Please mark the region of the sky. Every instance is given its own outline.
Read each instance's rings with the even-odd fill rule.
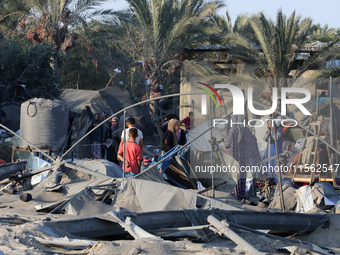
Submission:
[[[228,10],[233,22],[239,14],[255,14],[259,12],[263,12],[274,20],[276,19],[276,15],[280,7],[285,15],[289,16],[295,10],[297,14],[305,18],[309,17],[312,18],[314,24],[320,23],[322,26],[326,24],[330,27],[335,28],[340,28],[340,0],[227,0],[225,2],[226,6],[217,13],[221,14],[225,14],[226,10]],[[128,6],[125,0],[110,0],[102,7],[117,10],[126,8]]]

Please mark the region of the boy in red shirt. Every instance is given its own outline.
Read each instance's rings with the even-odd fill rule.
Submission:
[[[143,159],[140,146],[136,143],[136,139],[138,135],[138,132],[136,128],[130,128],[129,131],[129,136],[130,140],[125,143],[125,163],[123,166],[125,172],[130,174],[133,176],[140,173],[141,165],[141,163]],[[124,160],[123,154],[124,148],[124,143],[119,149],[118,154],[118,158],[121,162],[122,161]]]

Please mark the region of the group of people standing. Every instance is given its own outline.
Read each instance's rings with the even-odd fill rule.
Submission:
[[[124,132],[124,123],[120,123],[120,119],[116,117],[111,118],[112,115],[105,111],[100,114],[98,113],[93,114],[87,105],[81,113],[79,118],[76,119],[73,124],[73,132],[76,139],[83,136],[91,130],[91,134],[81,141],[79,148],[79,158],[106,159],[121,166],[124,170],[132,175],[138,174],[141,169],[141,164],[143,160],[143,135],[142,131],[136,128],[136,122],[134,118],[130,117],[125,119],[126,128]],[[167,152],[177,145],[184,145],[186,142],[186,132],[181,128],[181,124],[177,116],[162,124],[161,128],[163,132],[162,145],[162,151]],[[187,131],[190,130],[190,115],[181,123],[185,125]],[[100,125],[106,118],[111,119]]]
[[[78,157],[81,158],[106,159],[119,165],[120,161],[123,161],[124,156],[123,151],[125,148],[125,162],[130,162],[121,165],[128,173],[135,174],[140,171],[140,165],[139,160],[142,161],[143,145],[143,134],[139,129],[135,128],[136,123],[134,118],[129,117],[125,120],[126,124],[126,128],[124,132],[124,123],[120,123],[120,119],[116,117],[111,118],[101,125],[100,124],[106,119],[110,118],[112,115],[105,111],[103,111],[101,115],[98,113],[93,114],[89,107],[87,105],[82,111],[79,117],[73,122],[73,131],[72,131],[74,139],[77,140],[86,134],[91,131],[91,133],[80,142]],[[124,147],[124,136],[126,142]]]

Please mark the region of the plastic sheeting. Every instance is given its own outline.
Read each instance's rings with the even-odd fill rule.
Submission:
[[[162,174],[158,169],[156,165],[153,165],[149,170],[145,171],[142,172],[134,177],[134,179],[138,179],[145,180],[162,183],[167,184],[167,183],[164,179]]]
[[[112,114],[116,113],[124,108],[129,106],[135,104],[136,102],[128,92],[115,88],[107,88],[97,91],[68,89],[64,90],[60,97],[60,101],[61,101],[70,107],[71,111],[74,112],[80,113],[86,106],[90,107],[93,113],[97,112],[101,112],[105,110]],[[134,117],[136,121],[138,127],[143,133],[144,137],[149,135],[153,135],[153,131],[154,129],[152,124],[148,108],[146,106],[140,105],[140,106],[132,108],[127,111],[127,115]],[[123,112],[122,114],[117,117],[123,117]]]
[[[295,209],[297,202],[297,188],[293,181],[289,178],[283,178],[282,181],[282,189],[284,200],[284,205],[286,210],[295,210]],[[273,200],[269,205],[269,209],[281,209],[281,198],[279,190],[279,186],[277,184]]]
[[[192,167],[194,173],[202,184],[207,187],[211,186],[211,181],[212,175],[208,170],[210,166],[215,166],[217,165],[222,167],[225,166],[231,166],[231,170],[226,172],[222,171],[215,171],[214,174],[215,185],[222,182],[227,181],[227,184],[219,187],[219,189],[227,192],[231,192],[234,188],[236,184],[237,180],[237,176],[239,167],[239,163],[233,158],[227,154],[222,149],[220,154],[218,158],[214,152],[213,155],[213,163],[211,163],[211,152],[205,152],[194,150],[193,152],[191,149],[190,156],[190,164]]]
[[[167,210],[190,209],[201,208],[205,209],[218,208],[228,210],[239,210],[239,209],[217,200],[208,198],[197,194],[193,191],[189,190],[184,190],[171,185],[153,182],[144,180],[140,180],[133,178],[122,180],[120,190],[113,205],[117,208],[122,207],[134,212],[139,212],[162,211]]]
[[[177,155],[179,155],[184,156],[189,149],[191,147],[186,147],[174,154],[163,162],[162,163],[158,165],[158,169],[162,169],[163,174],[164,172],[168,167],[170,165],[173,158],[174,157]],[[176,145],[170,150],[162,155],[158,157],[159,162],[160,161],[168,156],[178,149],[181,148],[181,145]]]
[[[334,206],[339,200],[339,194],[336,192],[331,184],[327,182],[318,182],[320,183],[315,183],[312,189],[312,194],[314,202],[315,201],[320,205],[325,207],[330,206]]]
[[[32,161],[32,166],[31,170],[37,170],[51,165],[50,163],[38,157],[34,156],[33,163]],[[40,174],[34,175],[31,180],[31,184],[34,185],[39,183],[45,179],[46,179],[48,172],[49,174],[49,169],[48,171],[43,172]]]
[[[173,158],[173,159],[170,166],[165,172],[167,178],[173,183],[177,186],[186,189],[197,189],[197,184],[198,180],[190,165],[188,161],[179,155],[178,155]]]
[[[198,139],[191,143],[191,150],[206,151],[211,151],[211,146],[209,142],[210,139],[211,141],[211,131],[208,131]],[[187,137],[189,142],[195,138],[205,131],[211,127],[211,123],[209,119],[200,125],[196,127],[188,133]],[[216,127],[212,128],[212,137],[215,137],[217,141],[219,141],[223,138],[225,141],[227,137],[227,133],[226,126],[224,125],[217,125]]]
[[[322,182],[316,183],[312,186],[307,185],[301,187],[297,189],[294,183],[288,178],[283,178],[282,181],[285,206],[286,210],[293,210],[300,213],[307,212],[313,209],[316,204],[321,208],[327,209],[332,207],[337,204],[339,200],[339,196],[330,183],[326,182]],[[268,208],[273,208],[280,209],[280,198],[278,188],[277,186],[274,199]]]
[[[312,196],[312,191],[310,186],[308,185],[300,187],[297,191],[297,201],[296,212],[301,213],[306,212],[312,209],[314,205],[314,204]]]
[[[99,215],[112,210],[112,206],[108,205],[101,201],[96,201],[95,199],[95,195],[90,189],[86,188],[85,189],[71,198],[69,202],[65,208],[66,212],[66,214],[78,215],[79,216],[90,216]]]
[[[121,167],[107,160],[101,159],[96,159],[98,160],[84,161],[75,161],[76,166],[85,168],[94,172],[100,173],[110,177],[121,178],[123,173]]]

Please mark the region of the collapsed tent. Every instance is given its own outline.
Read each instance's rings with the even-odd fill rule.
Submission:
[[[87,106],[91,107],[92,112],[96,113],[96,112],[100,113],[105,110],[112,114],[116,113],[124,108],[136,103],[135,99],[131,96],[129,92],[120,90],[116,88],[111,87],[96,91],[85,90],[65,89],[60,97],[60,101],[69,106],[72,112],[79,113]],[[154,126],[150,121],[151,118],[148,107],[144,106],[137,106],[139,107],[134,107],[127,110],[127,116],[131,116],[135,118],[139,129],[143,132],[144,136],[149,136],[153,135]],[[119,116],[120,117],[124,116],[122,112]]]
[[[307,185],[300,187],[296,186],[292,180],[288,178],[282,178],[282,189],[284,201],[284,206],[286,211],[292,211],[302,213],[307,212],[311,213],[316,211],[329,209],[333,207],[338,203],[339,199],[339,195],[334,189],[330,183],[326,182],[322,182],[316,183],[311,186]],[[277,185],[273,199],[268,208],[268,209],[281,210],[280,198],[278,185]]]

